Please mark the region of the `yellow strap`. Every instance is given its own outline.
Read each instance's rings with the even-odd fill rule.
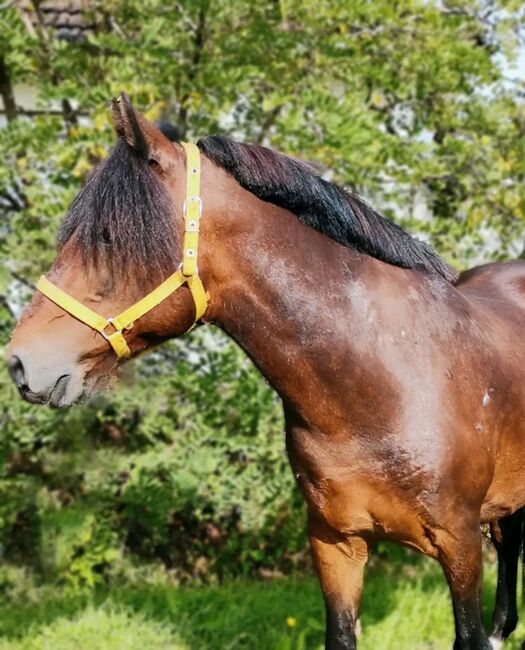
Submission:
[[[88,325],[96,331],[103,332],[108,325],[107,319],[101,316],[70,296],[48,280],[44,275],[36,283],[36,288],[53,302],[82,322]]]
[[[195,304],[195,321],[200,320],[206,310],[209,298],[198,275],[193,275],[187,279],[179,269],[155,289],[129,308],[116,317],[107,319],[94,312],[53,284],[44,275],[39,279],[36,288],[56,304],[76,318],[102,334],[111,345],[119,358],[130,356],[130,350],[122,334],[122,330],[130,329],[135,321],[155,307],[185,283],[187,283]],[[106,334],[105,330],[110,324],[117,330],[110,334]]]
[[[200,161],[200,152],[196,144],[192,143],[182,142],[181,144],[185,150],[186,154],[186,198],[184,206],[184,221],[185,227],[183,253],[183,265],[182,270],[185,276],[195,276],[198,272],[197,266],[200,220],[202,211],[202,202],[200,196],[200,176],[201,172]]]
[[[107,335],[101,331],[101,333],[108,342],[109,342],[118,358],[129,358],[131,355],[131,351],[121,331],[120,330],[112,333],[113,334]]]
[[[100,333],[110,344],[119,358],[128,358],[131,353],[129,348],[125,339],[120,331],[115,331],[109,335],[104,330],[110,325],[115,326],[111,320],[107,319],[93,311],[63,291],[58,287],[49,281],[45,276],[41,276],[36,285],[36,289],[64,310],[80,321],[89,326]]]
[[[207,308],[209,296],[205,290],[201,280],[199,276],[196,274],[187,279],[187,283],[192,295],[195,305],[196,312],[195,315],[195,323],[202,318]]]
[[[112,322],[118,331],[131,328],[135,320],[137,320],[146,313],[151,310],[159,304],[172,293],[187,281],[180,269],[170,276],[156,288],[136,303],[112,319]]]

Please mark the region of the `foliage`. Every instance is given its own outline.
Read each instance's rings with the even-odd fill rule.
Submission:
[[[300,501],[290,496],[292,480],[284,451],[281,416],[276,399],[256,371],[228,341],[219,345],[217,336],[206,346],[209,333],[197,333],[148,357],[142,363],[140,378],[127,377],[127,385],[108,399],[66,413],[41,411],[21,403],[8,383],[1,388],[11,404],[4,418],[0,488],[4,493],[0,515],[0,535],[6,542],[6,556],[26,561],[30,557],[48,579],[56,579],[72,587],[95,586],[111,569],[117,572],[125,565],[124,550],[144,560],[161,559],[178,578],[264,569],[292,567],[295,554],[305,545]],[[198,367],[189,360],[199,357]]]
[[[370,197],[387,211],[411,220],[422,200],[430,207],[434,219],[423,227],[449,256],[464,265],[471,250],[458,249],[458,241],[495,231],[499,235],[497,255],[509,254],[524,218],[524,143],[523,80],[515,69],[525,10],[522,3],[511,0],[452,0],[443,3],[408,0],[375,2],[332,0],[316,3],[291,0],[259,3],[204,0],[171,4],[148,0],[141,2],[93,2],[93,15],[98,18],[98,30],[82,43],[53,39],[42,28],[29,37],[15,9],[5,12],[6,29],[0,44],[14,80],[36,86],[42,106],[68,101],[62,120],[44,116],[30,122],[15,119],[0,137],[9,159],[0,181],[22,188],[23,223],[13,223],[19,237],[27,228],[38,241],[24,240],[37,255],[53,229],[49,220],[59,216],[77,188],[73,178],[82,176],[112,138],[104,102],[124,88],[150,117],[169,117],[186,138],[212,132],[227,132],[251,141],[268,142],[290,154],[311,160]],[[65,124],[68,136],[65,144],[59,136]],[[42,200],[42,184],[45,180],[47,198]]]
[[[92,2],[94,31],[85,41],[60,40],[39,21],[31,32],[12,2],[1,8],[0,53],[10,84],[34,87],[41,112],[36,117],[20,110],[0,132],[0,333],[3,344],[38,275],[46,270],[53,256],[56,226],[92,165],[104,156],[114,137],[107,115],[106,101],[124,89],[150,118],[173,120],[185,138],[216,132],[267,144],[311,161],[331,177],[365,194],[388,214],[425,233],[449,259],[464,267],[473,258],[503,257],[520,250],[525,209],[525,126],[522,79],[510,79],[519,51],[524,8],[517,0],[296,1],[260,2],[213,0]],[[1,458],[0,475],[0,545],[5,558],[34,568],[48,580],[78,591],[140,570],[145,562],[160,565],[177,579],[287,570],[304,563],[304,512],[286,464],[278,403],[251,364],[217,332],[197,332],[134,364],[126,386],[95,403],[63,414],[22,404],[3,371],[0,377]]]
[[[113,610],[108,608],[98,611],[89,608],[71,620],[63,619],[43,628],[36,634],[30,635],[19,641],[0,641],[0,650],[70,650],[81,648],[96,648],[100,650],[140,650],[145,647],[154,650],[187,650],[188,646],[182,642],[164,626],[152,621],[145,621],[139,616],[135,616],[125,611]]]

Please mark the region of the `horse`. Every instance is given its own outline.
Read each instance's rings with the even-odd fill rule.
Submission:
[[[492,645],[482,625],[480,606],[482,567],[481,523],[491,523],[502,553],[494,630],[502,637],[515,626],[516,530],[522,526],[520,510],[525,504],[525,348],[521,342],[525,312],[525,263],[518,261],[483,265],[459,275],[425,244],[379,214],[357,196],[322,178],[310,166],[263,147],[238,143],[222,136],[206,136],[193,145],[170,141],[121,95],[112,106],[117,142],[109,157],[99,165],[71,205],[59,231],[57,257],[16,327],[6,353],[9,370],[24,400],[65,408],[103,388],[124,361],[165,340],[182,335],[195,324],[214,323],[237,342],[280,396],[284,408],[287,451],[295,480],[307,503],[309,543],[326,604],[326,649],[354,650],[363,576],[371,544],[378,540],[393,540],[439,561],[448,584],[454,613],[456,650],[488,650]]]

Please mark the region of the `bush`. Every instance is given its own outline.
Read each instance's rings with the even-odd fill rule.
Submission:
[[[122,386],[92,404],[61,413],[24,404],[9,384],[1,387],[11,398],[3,402],[2,470],[0,476],[0,541],[6,557],[36,568],[44,577],[76,588],[93,586],[136,563],[163,563],[178,579],[219,577],[290,570],[301,560],[305,542],[302,498],[295,491],[284,448],[283,426],[279,402],[253,366],[235,346],[216,331],[206,328],[168,345],[130,366]]]

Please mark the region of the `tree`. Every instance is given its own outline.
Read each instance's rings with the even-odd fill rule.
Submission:
[[[1,135],[9,154],[10,174],[2,186],[34,184],[34,155],[46,161],[46,182],[54,175],[59,194],[77,186],[74,179],[82,176],[112,140],[104,102],[124,88],[151,117],[163,117],[175,122],[183,138],[213,132],[225,132],[250,141],[266,143],[313,162],[367,196],[395,218],[412,220],[415,197],[427,200],[434,219],[424,227],[444,252],[463,265],[469,250],[457,245],[466,236],[475,237],[488,226],[501,236],[500,255],[509,254],[509,245],[519,234],[524,211],[523,168],[523,79],[508,79],[507,70],[518,54],[525,9],[520,1],[458,0],[442,3],[417,1],[381,2],[329,0],[322,2],[222,2],[207,0],[169,4],[148,0],[144,2],[93,3],[89,18],[95,30],[87,39],[70,42],[58,39],[38,21],[31,34],[15,8],[5,11],[7,27],[0,42],[6,88],[20,81],[35,85],[43,106],[61,105],[63,121],[42,117],[35,121],[19,120]],[[7,90],[6,101],[11,119],[15,112]],[[79,126],[79,117],[87,114],[91,120]],[[54,211],[65,206],[53,199]]]

